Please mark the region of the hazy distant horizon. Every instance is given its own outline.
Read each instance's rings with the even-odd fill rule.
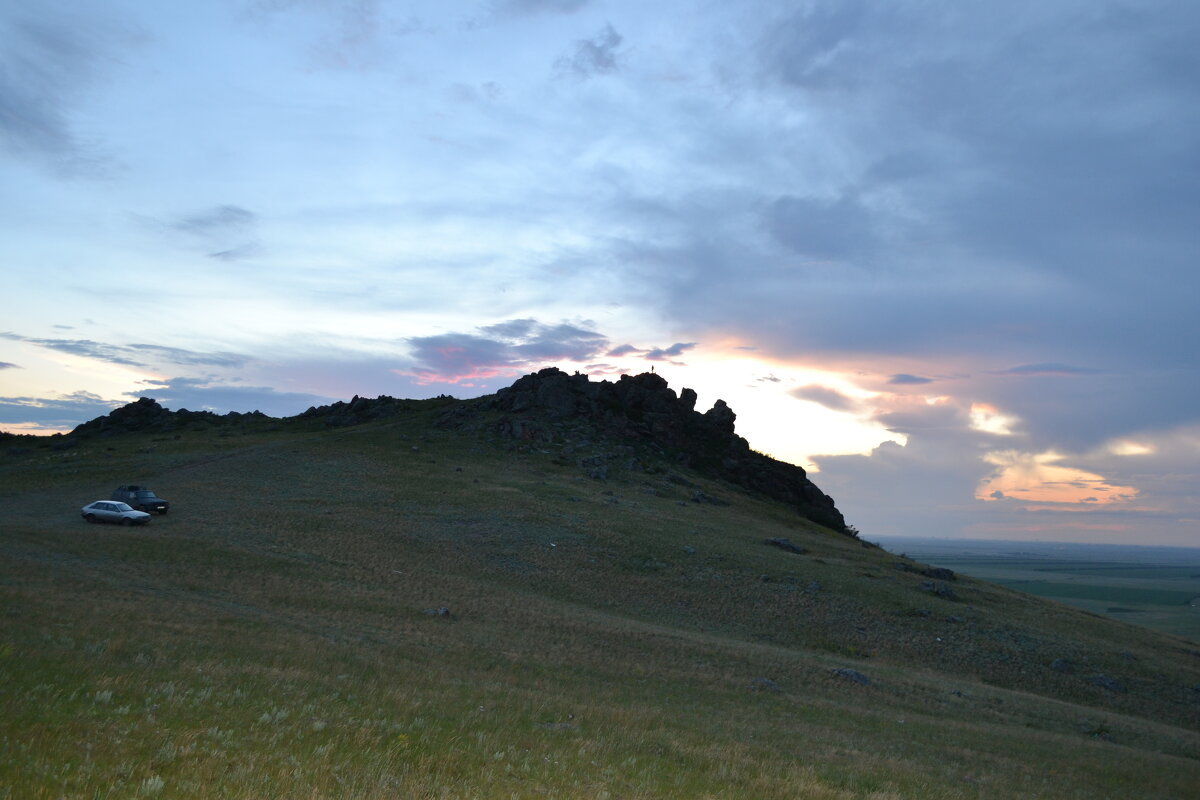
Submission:
[[[917,546],[923,551],[942,550],[960,552],[991,550],[1013,551],[1026,550],[1049,552],[1054,550],[1073,549],[1095,553],[1105,551],[1134,553],[1143,551],[1149,554],[1182,554],[1195,559],[1200,565],[1200,547],[1174,545],[1038,540],[976,539],[944,537],[886,536],[864,537],[891,552],[899,554],[893,545]]]

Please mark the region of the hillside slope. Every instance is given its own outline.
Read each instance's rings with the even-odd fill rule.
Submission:
[[[0,797],[997,797],[1184,797],[1200,782],[1200,647],[906,560],[859,541],[817,489],[735,444],[731,414],[706,423],[676,412],[655,380],[642,375],[618,404],[575,384],[540,391],[543,382],[578,379],[545,374],[481,401],[358,399],[285,420],[166,412],[149,401],[133,404],[55,441],[18,441],[0,461],[0,492],[11,515],[0,537]],[[76,509],[128,481],[148,483],[173,502],[173,512],[140,530],[85,525]]]

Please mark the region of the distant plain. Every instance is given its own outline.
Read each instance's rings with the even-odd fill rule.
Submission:
[[[881,537],[878,542],[890,551],[996,583],[1014,589],[1116,619],[1200,641],[1200,548],[1162,547],[1076,543]]]

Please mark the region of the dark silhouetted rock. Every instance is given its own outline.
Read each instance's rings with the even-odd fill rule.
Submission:
[[[765,544],[772,546],[785,551],[797,554],[806,554],[808,550],[793,543],[788,538],[769,538],[764,540]]]
[[[860,685],[868,686],[873,683],[869,678],[860,672],[849,668],[834,668],[832,674]]]
[[[1087,679],[1089,683],[1111,692],[1119,694],[1125,694],[1128,690],[1126,686],[1119,680],[1110,676],[1099,674]]]
[[[691,498],[693,502],[720,506],[729,506],[729,502],[717,497],[711,496],[701,491],[697,490],[693,494]]]
[[[704,414],[705,419],[715,428],[728,434],[734,434],[736,415],[728,406],[724,400],[718,399],[712,408]]]
[[[951,587],[944,582],[926,581],[920,584],[919,588],[923,591],[928,592],[944,599],[951,600],[957,599],[957,595]]]
[[[745,439],[734,434],[735,413],[721,399],[705,414],[695,411],[696,392],[685,388],[679,397],[659,374],[622,375],[618,381],[590,381],[585,374],[569,375],[554,367],[524,376],[477,406],[505,413],[495,431],[505,437],[549,441],[565,426],[587,427],[603,438],[621,440],[646,448],[706,474],[790,505],[806,518],[845,534],[851,531],[832,500],[810,481],[803,469],[752,451]],[[437,424],[449,426],[463,424],[471,412],[453,408]],[[585,446],[575,433],[570,441],[572,452]],[[632,452],[626,459],[639,470],[644,461],[634,461]]]
[[[947,581],[953,581],[957,580],[957,575],[954,571],[946,568],[922,566],[904,561],[898,561],[894,563],[894,567],[899,570],[922,575],[936,580]]]

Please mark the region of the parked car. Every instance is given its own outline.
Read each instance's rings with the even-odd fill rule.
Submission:
[[[151,518],[151,514],[134,509],[125,502],[99,500],[83,507],[80,514],[88,523],[109,522],[118,523],[126,526],[146,524]]]
[[[113,492],[110,498],[111,500],[123,502],[140,511],[167,514],[170,506],[168,501],[157,496],[155,492],[144,486],[134,485],[123,485]]]

